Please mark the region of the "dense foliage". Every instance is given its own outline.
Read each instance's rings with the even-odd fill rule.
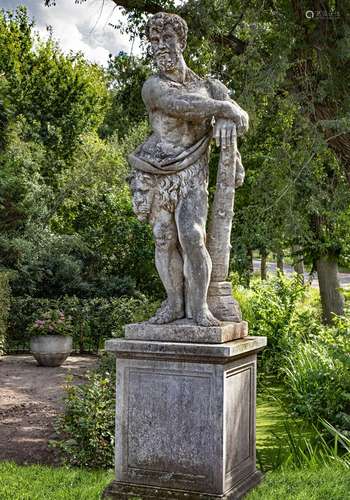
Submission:
[[[315,300],[313,291],[300,284],[300,278],[296,275],[291,279],[280,275],[265,282],[255,281],[249,289],[238,287],[235,295],[240,300],[244,317],[248,320],[251,334],[266,336],[268,344],[261,356],[261,368],[263,375],[274,374],[286,386],[289,406],[294,414],[302,417],[319,426],[319,419],[323,418],[346,434],[350,434],[350,323],[348,317],[338,317],[332,326],[323,326],[320,321],[320,305]]]
[[[29,328],[31,335],[36,336],[53,335],[57,335],[70,336],[73,331],[72,318],[70,315],[66,315],[63,310],[55,309],[49,309],[49,310],[41,314],[40,315]]]
[[[0,355],[3,354],[4,349],[5,345],[5,340],[7,329],[8,315],[10,307],[10,290],[8,280],[9,282],[8,274],[0,271],[0,306],[1,304],[0,311]]]
[[[296,274],[292,279],[286,278],[281,274],[268,281],[254,281],[250,289],[238,289],[236,295],[241,305],[243,316],[248,322],[251,335],[259,335],[267,337],[267,345],[262,354],[261,361],[263,370],[271,373],[278,374],[282,358],[293,346],[300,342],[300,332],[295,328],[295,324],[299,315],[298,306],[305,291],[305,287],[301,282],[300,277]]]
[[[285,376],[285,382],[288,388],[290,403],[295,413],[304,416],[313,422],[318,422],[318,419],[322,418],[332,423],[346,435],[350,437],[350,324],[348,319],[337,319],[337,325],[331,328],[324,328],[321,332],[314,334],[311,329],[310,341],[304,343],[300,342],[291,353],[285,352],[281,369]]]
[[[104,340],[111,337],[123,335],[123,328],[126,323],[136,322],[145,319],[149,313],[155,310],[157,304],[152,302],[141,294],[139,297],[101,298],[82,299],[74,296],[65,296],[58,299],[37,299],[29,296],[23,297],[14,297],[11,304],[8,321],[8,327],[5,346],[8,352],[28,350],[30,339],[33,333],[32,328],[34,323],[43,316],[58,311],[63,312],[66,316],[71,318],[71,334],[73,338],[73,346],[76,351],[85,352],[96,352],[103,347]]]
[[[153,246],[150,229],[134,219],[126,178],[129,170],[124,155],[136,146],[147,132],[147,127],[140,120],[128,133],[121,134],[119,129],[120,121],[116,113],[110,118],[114,104],[108,85],[112,77],[99,66],[86,62],[81,55],[64,55],[52,38],[43,43],[35,35],[33,25],[21,7],[15,13],[0,13],[0,113],[3,143],[0,149],[0,266],[14,271],[11,286],[14,295],[57,298],[65,294],[85,297],[133,295],[139,290],[147,292],[159,290],[159,282],[153,264]],[[109,139],[102,140],[97,133],[103,129]]]

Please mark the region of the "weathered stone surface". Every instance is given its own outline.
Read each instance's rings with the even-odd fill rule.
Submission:
[[[163,325],[156,325],[145,322],[126,325],[125,330],[125,338],[129,340],[143,340],[192,343],[212,343],[212,344],[228,342],[237,339],[246,337],[248,334],[248,326],[247,322],[233,323],[223,323],[219,326],[208,327],[204,327],[197,325],[191,320],[178,320],[169,324]]]
[[[167,298],[150,322],[154,324],[166,324],[178,319],[187,318],[202,326],[219,326],[219,320],[234,321],[241,320],[234,302],[219,294],[211,302],[214,312],[208,307],[207,294],[211,276],[216,282],[227,279],[230,250],[230,240],[235,188],[243,183],[244,172],[237,146],[237,135],[243,134],[248,128],[248,114],[229,96],[229,90],[220,82],[211,78],[201,78],[188,68],[182,55],[186,46],[187,26],[183,19],[173,14],[158,13],[149,20],[146,31],[158,72],[146,81],[142,90],[142,96],[149,115],[152,135],[129,156],[129,162],[132,168],[130,183],[133,195],[133,209],[138,218],[151,224],[156,246],[156,266],[167,294]],[[208,207],[208,160],[210,140],[214,137],[221,149],[217,184],[208,236],[206,230]]]
[[[209,308],[213,315],[220,321],[235,322],[242,322],[242,317],[240,307],[237,301],[232,297],[232,286],[230,282],[222,281],[213,281],[213,274],[209,285],[207,300]],[[226,276],[224,272],[223,274],[224,278]]]
[[[31,338],[30,345],[31,351],[39,366],[56,367],[61,366],[70,354],[73,348],[72,343],[72,337],[60,335],[43,335],[41,336],[36,336]]]
[[[208,296],[213,295],[220,295],[224,296],[227,295],[231,296],[232,294],[232,286],[230,282],[224,281],[217,282],[215,281],[211,281],[210,284],[208,291]]]
[[[204,494],[209,498],[238,498],[260,479],[255,467],[255,409],[256,353],[267,343],[264,337],[248,337],[223,344],[202,344],[134,341],[118,339],[107,341],[106,346],[107,350],[114,353],[117,358],[116,414],[116,480],[106,491],[111,498],[132,498],[132,493],[141,498],[154,498],[156,488],[160,498],[205,498]]]
[[[228,295],[209,295],[208,298],[208,305],[214,316],[221,321],[240,323],[242,319],[240,308],[238,303],[232,296]]]
[[[220,362],[225,363],[229,362],[232,358],[244,356],[249,352],[258,352],[266,346],[266,337],[257,337],[249,336],[245,338],[221,344],[201,344],[168,342],[153,342],[136,340],[114,339],[107,340],[105,344],[105,349],[109,352],[114,353],[117,358],[122,357],[145,357],[149,358],[156,357],[165,357],[174,360],[185,359],[189,361],[197,361]]]

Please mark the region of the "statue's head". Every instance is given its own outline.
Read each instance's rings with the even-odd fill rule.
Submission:
[[[151,17],[146,26],[146,35],[150,43],[155,62],[161,71],[172,71],[175,67],[180,57],[186,46],[188,28],[186,23],[179,15],[160,12]]]
[[[134,170],[129,177],[129,182],[132,193],[132,200],[133,210],[138,219],[142,222],[146,222],[150,214],[152,206],[154,194],[155,181],[154,177],[156,176],[137,170]]]

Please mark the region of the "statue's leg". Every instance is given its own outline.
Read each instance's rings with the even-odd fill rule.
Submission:
[[[152,323],[162,324],[171,322],[184,317],[184,294],[183,271],[183,261],[178,249],[178,245],[177,232],[174,217],[174,215],[160,208],[153,222],[153,232],[156,246],[155,257],[156,267],[167,294],[167,299],[153,317],[148,321]]]
[[[189,188],[187,195],[182,199],[179,202],[175,212],[175,217],[179,239],[182,249],[184,261],[184,272],[188,285],[188,292],[192,311],[192,317],[197,324],[204,326],[214,326],[219,325],[219,321],[210,313],[207,303],[207,293],[209,285],[212,265],[210,257],[205,244],[205,231],[208,207],[208,197],[205,184]]]

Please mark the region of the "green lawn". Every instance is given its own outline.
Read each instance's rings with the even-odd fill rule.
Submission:
[[[257,415],[257,444],[258,464],[263,471],[268,471],[262,484],[247,496],[247,500],[350,500],[350,471],[338,466],[327,467],[323,466],[310,468],[296,469],[283,468],[276,471],[271,471],[287,451],[287,435],[284,425],[287,416],[275,399],[281,395],[281,388],[271,385],[271,388],[258,396]],[[53,468],[42,466],[19,466],[12,463],[0,462],[0,500],[95,500],[99,499],[104,488],[113,477],[113,472],[105,472],[101,471],[91,472],[81,469],[63,468]]]
[[[64,468],[52,468],[41,466],[18,466],[12,463],[4,462],[0,464],[0,500],[98,500],[104,488],[113,477],[113,472],[88,472],[84,470]],[[247,500],[345,500],[350,499],[350,472],[337,467],[321,467],[317,469],[292,470],[269,472],[261,485],[247,496]]]
[[[328,466],[313,469],[291,470],[286,470],[271,472],[267,474],[262,484],[247,496],[246,500],[350,500],[350,470],[345,470],[339,467]]]
[[[286,432],[284,427],[287,417],[280,405],[275,399],[283,394],[282,389],[276,385],[272,385],[262,393],[258,390],[257,405],[257,411],[256,415],[257,421],[257,434],[256,438],[257,450],[257,466],[264,472],[269,470],[275,468],[282,459],[282,455],[286,444]]]
[[[19,466],[13,463],[3,462],[0,465],[0,500],[95,500],[99,499],[104,488],[113,477],[113,473],[109,472],[91,472],[81,469],[75,469],[62,467],[58,468],[52,468],[38,465],[30,466]]]

